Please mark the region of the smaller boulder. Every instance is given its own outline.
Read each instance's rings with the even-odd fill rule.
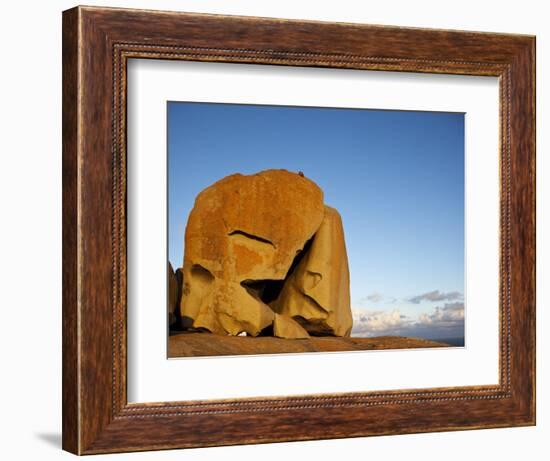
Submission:
[[[168,297],[167,302],[168,312],[168,316],[169,326],[173,325],[176,321],[176,315],[175,313],[178,306],[179,296],[180,289],[179,288],[178,278],[172,267],[170,263],[168,263]]]
[[[274,336],[281,338],[290,339],[306,339],[310,337],[307,331],[297,322],[289,316],[279,314],[275,314],[273,324],[273,332]]]

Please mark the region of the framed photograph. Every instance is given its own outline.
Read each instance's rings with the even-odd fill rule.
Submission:
[[[464,113],[187,102],[168,102],[168,217],[169,357],[361,350],[464,346]],[[222,65],[211,67],[227,81]],[[142,71],[131,68],[129,81]],[[144,211],[142,229],[150,215]],[[130,206],[128,213],[141,212]],[[129,134],[135,129],[129,121]],[[145,190],[141,182],[135,188]]]
[[[532,425],[535,419],[535,38],[530,36],[89,7],[76,7],[63,13],[63,449],[84,454]]]

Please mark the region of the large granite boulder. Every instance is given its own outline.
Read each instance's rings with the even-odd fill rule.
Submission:
[[[183,292],[180,304],[180,312],[183,321],[190,321],[193,329],[204,330],[219,334],[236,335],[245,332],[249,335],[256,336],[272,328],[276,312],[268,305],[278,296],[290,269],[296,257],[319,228],[324,217],[323,192],[314,182],[300,175],[283,170],[267,170],[253,175],[236,174],[224,178],[202,191],[197,197],[186,226],[183,272]]]

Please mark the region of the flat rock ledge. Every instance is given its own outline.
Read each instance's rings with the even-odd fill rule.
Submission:
[[[450,347],[449,344],[417,338],[394,336],[387,336],[367,338],[341,337],[312,337],[305,339],[296,339],[292,340],[266,336],[257,337],[243,336],[222,336],[205,332],[177,332],[169,336],[168,349],[168,358],[190,357],[247,355],[289,353],[355,351],[424,348]]]

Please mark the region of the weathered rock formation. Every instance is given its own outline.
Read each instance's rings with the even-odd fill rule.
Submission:
[[[308,332],[296,321],[290,317],[285,315],[279,314],[275,314],[273,325],[273,335],[277,337],[291,339],[301,339],[308,338],[309,336]]]
[[[285,282],[282,290],[278,298],[272,305],[275,312],[294,318],[312,335],[321,335],[349,336],[352,326],[352,316],[350,306],[349,273],[342,221],[338,212],[333,208],[325,206],[324,218],[312,241],[308,250]]]
[[[182,268],[179,268],[174,272],[172,265],[168,262],[168,298],[167,302],[168,312],[168,320],[169,326],[176,326],[177,323],[181,323],[181,319],[179,317],[179,309],[183,283],[183,273]],[[187,325],[179,325],[179,327],[189,327],[190,323]]]
[[[168,301],[167,305],[168,311],[168,317],[169,325],[173,325],[176,321],[176,315],[175,313],[177,309],[178,299],[178,294],[179,290],[177,277],[170,263],[168,263]]]
[[[245,176],[237,174],[226,177],[202,191],[197,197],[186,227],[183,272],[183,285],[180,307],[181,323],[190,325],[193,330],[203,330],[222,335],[274,335],[286,338],[306,338],[308,334],[323,335],[349,336],[352,324],[349,296],[349,276],[342,224],[337,211],[323,205],[323,192],[314,182],[301,175],[282,170],[267,170],[257,174]]]

